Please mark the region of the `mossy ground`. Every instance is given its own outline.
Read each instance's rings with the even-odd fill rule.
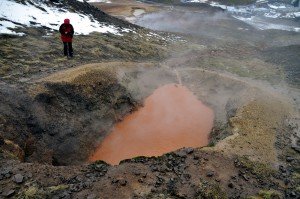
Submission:
[[[227,153],[238,154],[247,157],[252,160],[270,164],[271,165],[275,165],[277,161],[277,154],[275,146],[276,138],[276,128],[279,128],[282,124],[284,120],[288,115],[289,106],[287,107],[279,101],[269,98],[268,100],[266,99],[255,100],[251,102],[238,110],[236,116],[230,119],[230,124],[232,128],[233,134],[232,136],[228,137],[226,141],[220,143],[216,147],[223,151]]]
[[[121,59],[125,61],[134,60],[159,60],[168,55],[165,47],[167,44],[163,37],[147,36],[147,31],[137,30],[137,33],[124,33],[122,36],[118,35],[94,33],[87,36],[79,35],[75,36],[73,41],[74,55],[74,59],[68,59],[63,56],[63,46],[58,33],[48,36],[41,37],[40,32],[36,33],[36,29],[30,29],[26,31],[28,35],[23,37],[3,38],[0,41],[1,48],[0,51],[2,58],[0,62],[0,73],[3,80],[9,80],[29,78],[35,75],[43,73],[50,73],[54,71],[71,67],[84,63],[89,63],[112,60],[117,60]]]

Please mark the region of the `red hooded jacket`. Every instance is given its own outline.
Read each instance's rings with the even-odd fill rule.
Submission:
[[[64,42],[72,42],[73,34],[74,36],[74,31],[73,27],[70,23],[70,20],[69,19],[65,19],[63,24],[60,26],[59,31],[61,34],[61,40]]]

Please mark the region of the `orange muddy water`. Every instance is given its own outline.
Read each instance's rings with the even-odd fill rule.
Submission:
[[[139,156],[157,156],[184,147],[199,147],[208,145],[208,137],[213,125],[214,114],[212,110],[197,99],[195,95],[184,86],[172,84],[168,84],[159,88],[150,96],[146,99],[143,107],[124,118],[124,120],[117,124],[112,131],[103,141],[92,155],[90,156],[89,161],[102,160],[114,165],[118,164],[122,160]]]

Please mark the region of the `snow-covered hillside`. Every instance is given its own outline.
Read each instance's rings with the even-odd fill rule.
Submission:
[[[228,6],[214,1],[208,0],[181,0],[181,2],[186,3],[205,3],[211,5],[209,6],[217,7],[221,8],[230,14],[235,18],[244,22],[258,29],[264,30],[269,29],[276,29],[290,31],[300,32],[300,28],[299,24],[296,20],[300,17],[300,7],[294,7],[291,3],[287,3],[280,1],[258,0],[253,4],[248,5],[232,6],[234,5]]]
[[[87,2],[92,2],[90,3],[95,2],[107,3],[111,3],[111,1],[107,0],[85,0]],[[79,0],[77,1],[83,2],[85,1],[83,0]]]
[[[70,9],[61,3],[57,3],[48,1],[26,0],[27,1],[17,2],[13,0],[0,0],[0,34],[6,34],[25,35],[19,30],[15,30],[16,28],[25,27],[40,27],[49,28],[50,32],[54,30],[58,30],[59,27],[65,18],[69,18],[75,29],[75,34],[88,34],[94,31],[104,33],[121,34],[122,32],[126,32],[130,31],[129,29],[121,28],[109,23],[99,22],[91,15],[90,15]]]

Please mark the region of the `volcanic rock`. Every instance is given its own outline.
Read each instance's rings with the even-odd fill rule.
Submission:
[[[127,182],[125,179],[121,179],[120,178],[119,183],[121,186],[126,186]]]
[[[14,195],[15,194],[15,190],[12,189],[10,190],[3,195],[6,197],[10,197]]]
[[[96,197],[96,194],[89,194],[91,195],[87,196],[87,199],[96,199],[97,195]]]
[[[20,174],[15,174],[17,175],[14,175],[12,180],[16,183],[19,184],[21,184],[23,182],[24,178],[24,176]]]
[[[214,176],[214,172],[212,171],[208,171],[210,172],[207,172],[206,176],[209,177],[213,177]]]
[[[229,183],[228,186],[230,188],[234,188],[234,184],[233,183]]]

